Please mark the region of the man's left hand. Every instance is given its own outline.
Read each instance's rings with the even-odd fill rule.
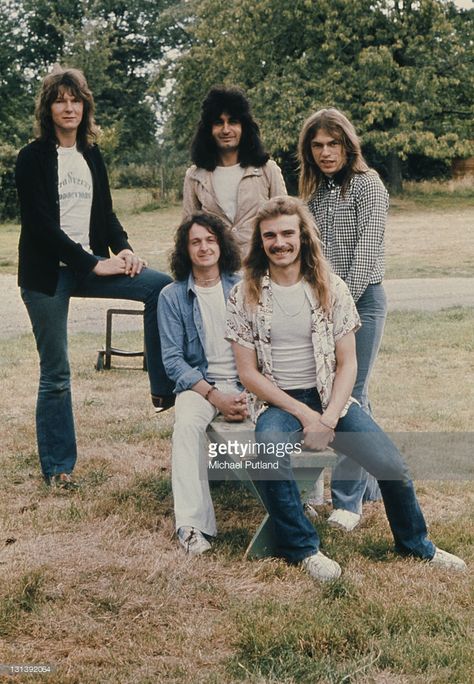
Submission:
[[[139,274],[142,270],[142,269],[147,267],[147,262],[143,259],[135,254],[129,249],[124,249],[117,254],[117,256],[123,258],[125,261],[125,274],[133,278],[134,276]]]
[[[331,444],[335,437],[335,431],[320,422],[320,415],[317,411],[312,411],[313,414],[310,420],[304,421],[303,427],[304,439],[304,448],[309,450],[322,451],[326,449]]]

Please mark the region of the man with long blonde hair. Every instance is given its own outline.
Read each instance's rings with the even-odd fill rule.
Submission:
[[[426,525],[404,462],[397,448],[351,395],[356,375],[355,333],[359,326],[359,317],[347,287],[338,276],[330,272],[321,250],[316,228],[309,212],[301,201],[291,197],[278,197],[266,202],[257,214],[249,255],[244,262],[244,278],[229,295],[226,338],[232,342],[240,380],[251,395],[251,414],[256,423],[256,443],[267,446],[261,460],[265,479],[254,480],[272,521],[280,555],[293,563],[301,562],[304,568],[313,578],[323,581],[335,579],[342,573],[340,566],[319,551],[319,537],[304,512],[299,493],[292,474],[290,459],[291,447],[304,442],[305,449],[323,450],[330,444],[367,469],[378,479],[397,550],[429,561],[435,565],[459,571],[467,567],[461,559],[438,549],[427,538]],[[263,466],[264,461],[272,461],[272,469]],[[276,442],[279,446],[278,455],[274,456]]]

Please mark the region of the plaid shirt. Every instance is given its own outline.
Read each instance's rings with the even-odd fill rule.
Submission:
[[[331,264],[333,271],[345,281],[355,301],[359,299],[369,284],[381,283],[384,276],[384,234],[389,202],[387,192],[377,173],[372,170],[365,173],[355,174],[350,181],[344,197],[341,194],[341,186],[336,178],[325,178],[320,184],[315,194],[308,204],[310,210],[320,231],[325,255]]]

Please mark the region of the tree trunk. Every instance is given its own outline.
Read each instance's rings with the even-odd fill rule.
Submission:
[[[397,153],[393,152],[388,155],[388,183],[391,193],[396,195],[401,194],[403,189],[402,180],[402,173],[401,160]]]

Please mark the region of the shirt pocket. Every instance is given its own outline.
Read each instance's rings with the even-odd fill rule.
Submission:
[[[184,331],[184,335],[185,355],[188,361],[191,366],[200,365],[202,362],[203,353],[197,329],[192,322],[189,324],[185,324]]]

